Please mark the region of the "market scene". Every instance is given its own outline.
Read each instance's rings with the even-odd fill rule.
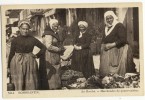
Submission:
[[[7,86],[7,90],[50,90],[82,89],[103,89],[126,88],[140,88],[140,70],[139,55],[139,13],[137,7],[131,8],[65,8],[59,9],[55,8],[51,9],[10,9],[5,12],[6,24],[6,43],[7,73],[8,81]]]

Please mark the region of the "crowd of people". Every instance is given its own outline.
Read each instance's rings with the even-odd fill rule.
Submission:
[[[15,90],[50,90],[61,89],[61,80],[60,76],[61,68],[61,62],[63,54],[67,50],[60,39],[58,30],[59,24],[58,20],[52,18],[49,22],[49,27],[46,28],[42,36],[42,43],[34,37],[29,34],[31,25],[29,20],[23,20],[19,21],[18,28],[19,26],[20,35],[16,37],[11,40],[11,45],[10,52],[8,56],[8,74],[11,74],[12,80],[15,86]],[[101,79],[110,73],[115,73],[124,76],[128,72],[136,72],[135,67],[133,60],[133,56],[131,48],[127,41],[127,35],[126,30],[122,23],[118,22],[118,18],[113,11],[107,11],[104,15],[105,27],[101,44],[100,63],[99,74]],[[82,72],[86,79],[95,74],[95,70],[93,60],[93,58],[90,47],[91,39],[92,39],[91,35],[87,29],[89,24],[85,21],[79,21],[78,24],[79,31],[73,39],[73,43],[71,45],[71,52],[67,51],[66,56],[71,57],[71,69],[77,71]],[[35,46],[41,49],[35,56],[32,52]],[[36,59],[36,58],[39,58],[39,68]]]

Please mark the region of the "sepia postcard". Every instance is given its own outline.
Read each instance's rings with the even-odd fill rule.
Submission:
[[[51,4],[31,5],[1,5],[2,39],[2,58],[3,94],[3,98],[32,98],[30,97],[39,98],[62,97],[87,97],[110,96],[144,96],[144,79],[143,50],[143,23],[142,25],[143,18],[142,3],[135,3],[106,3],[74,4]]]

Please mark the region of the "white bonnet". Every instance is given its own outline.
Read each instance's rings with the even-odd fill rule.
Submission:
[[[82,25],[86,27],[87,28],[88,27],[88,23],[85,21],[79,21],[78,24],[78,26]]]
[[[56,19],[50,19],[49,23],[51,27],[53,27],[51,26],[55,23],[58,23],[58,20]]]
[[[105,11],[104,18],[106,18],[106,16],[111,15],[116,21],[118,18],[113,11],[107,11],[106,13]]]

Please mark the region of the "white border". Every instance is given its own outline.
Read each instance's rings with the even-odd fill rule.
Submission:
[[[101,3],[114,2],[114,3],[117,2],[115,3],[120,2],[141,2],[144,0],[34,0],[36,1],[32,0],[5,0],[1,1],[2,6],[3,5],[8,4],[45,4],[49,3],[54,4],[58,4],[73,3]]]
[[[30,0],[14,0],[16,1],[12,0],[4,0],[0,2],[0,5],[6,5],[10,4],[8,5],[15,4],[47,4],[45,3],[50,4],[57,4],[72,3],[100,3],[115,2],[143,2],[143,13],[145,9],[145,7],[144,9],[145,3],[145,1],[143,0],[50,0],[52,1],[48,0],[32,0],[34,1]],[[71,100],[75,99],[76,100],[82,100],[80,99],[86,100],[90,99],[93,100],[97,100],[95,99],[101,100],[99,99],[104,100],[129,100],[127,99],[136,100],[143,100],[145,97],[145,96],[143,97],[135,96],[133,97],[93,97],[85,98],[87,97],[83,98],[84,97],[76,98],[60,98],[60,100],[69,100],[67,99]],[[2,93],[1,95],[2,91],[2,62],[0,61],[0,86],[1,84],[0,89],[0,99],[2,99]],[[145,31],[144,27],[145,23],[144,19],[143,20],[143,36],[145,39],[144,31]],[[38,98],[33,99],[31,98],[26,99],[29,100],[38,100],[38,99],[40,100],[40,98],[36,99]],[[50,97],[49,100],[57,100],[55,99],[57,98],[52,98],[50,99]],[[143,14],[143,19],[144,17],[145,18],[144,12]],[[1,34],[0,36],[0,42],[1,40]],[[49,98],[45,98],[44,100],[46,100]],[[0,53],[0,58],[1,56],[1,51]],[[10,100],[14,100],[16,99],[12,99]],[[22,99],[18,99],[16,100],[20,100]],[[144,42],[145,42],[145,41],[143,38]],[[1,15],[0,18],[1,20]],[[1,48],[1,43],[0,46]],[[145,48],[145,43],[144,46]],[[0,25],[1,26],[1,22]],[[0,28],[1,31],[1,27]]]

